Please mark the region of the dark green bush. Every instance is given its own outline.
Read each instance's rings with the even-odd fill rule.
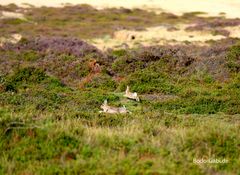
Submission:
[[[28,68],[23,68],[16,71],[15,72],[15,73],[8,78],[6,84],[6,90],[9,91],[16,91],[19,86],[24,84],[39,83],[45,79],[47,78],[47,76],[43,70],[32,67],[26,67]]]
[[[194,114],[192,113],[203,114],[214,114],[218,112],[223,111],[225,107],[225,102],[222,100],[213,98],[199,97],[201,98],[192,99],[190,100],[189,98],[189,103],[187,107],[185,109],[181,109],[183,113]]]
[[[179,90],[180,89],[176,86],[174,84],[170,77],[167,74],[159,72],[155,72],[150,70],[141,70],[143,71],[139,71],[132,74],[127,78],[127,80],[121,83],[120,87],[122,90],[125,89],[126,85],[128,85],[131,87],[132,91],[135,91],[141,93],[156,93],[173,94],[177,93]]]
[[[116,82],[112,79],[113,78],[107,75],[102,74],[94,76],[92,80],[88,83],[85,86],[89,88],[99,88],[105,90],[114,90],[116,87]]]
[[[77,148],[79,145],[79,141],[75,138],[71,136],[67,135],[64,133],[62,133],[62,134],[58,136],[59,137],[55,139],[56,144],[58,145],[58,144],[62,146],[63,147],[73,148]]]
[[[35,61],[39,59],[40,58],[39,54],[35,51],[31,50],[27,51],[26,51],[19,55],[19,57],[20,57],[26,61]]]
[[[231,71],[235,72],[239,72],[240,70],[240,44],[239,44],[232,46],[229,50],[227,55],[227,59],[228,59],[227,65],[230,70]]]
[[[118,58],[119,57],[121,57],[127,54],[127,51],[123,49],[119,49],[121,50],[114,50],[109,54]]]

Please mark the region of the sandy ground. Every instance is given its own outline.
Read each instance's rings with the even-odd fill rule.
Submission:
[[[0,35],[0,46],[1,48],[3,44],[6,43],[11,43],[15,44],[19,42],[21,40],[22,36],[23,35],[17,34],[13,34],[9,37],[1,37]]]
[[[23,14],[21,13],[12,12],[4,11],[0,11],[0,19],[8,19],[15,18],[23,20],[26,20]]]
[[[240,38],[240,26],[236,26],[232,27],[225,27],[226,30],[230,31],[230,37],[236,38]]]
[[[180,24],[174,27],[178,30],[169,31],[167,26],[150,27],[143,31],[137,31],[123,30],[115,32],[113,37],[107,36],[104,38],[98,38],[87,41],[94,45],[98,48],[102,50],[106,50],[109,48],[124,48],[128,47],[131,48],[136,47],[140,45],[145,46],[155,45],[170,44],[188,43],[189,42],[194,43],[200,45],[206,45],[205,41],[214,40],[219,40],[225,38],[225,36],[219,35],[214,35],[209,31],[185,31],[185,28],[190,25],[184,24]],[[236,37],[240,38],[240,26],[233,27],[228,27],[222,28],[230,31],[230,37]]]
[[[14,3],[22,6],[24,2],[30,4],[37,6],[63,6],[61,5],[69,3],[74,5],[79,4],[89,4],[93,6],[98,8],[115,7],[136,8],[140,8],[151,9],[157,11],[161,9],[165,11],[170,12],[177,14],[181,14],[186,12],[190,12],[197,11],[206,12],[212,16],[218,15],[223,12],[226,13],[226,16],[231,18],[240,17],[240,0],[180,0],[124,0],[0,0],[0,4],[5,5],[10,3]]]

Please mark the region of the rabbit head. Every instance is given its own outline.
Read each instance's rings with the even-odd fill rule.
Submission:
[[[108,107],[107,100],[104,100],[104,102],[101,106],[100,105],[101,109],[106,109]]]

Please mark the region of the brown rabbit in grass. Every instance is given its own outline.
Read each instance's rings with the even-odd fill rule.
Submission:
[[[114,114],[119,113],[121,114],[132,113],[128,110],[127,110],[125,106],[121,107],[114,107],[110,106],[107,104],[107,100],[106,99],[102,105],[101,104],[101,109],[103,109],[103,110],[99,112],[101,113],[109,113]]]

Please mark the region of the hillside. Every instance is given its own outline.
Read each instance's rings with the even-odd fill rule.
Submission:
[[[0,174],[238,174],[240,163],[240,117],[240,38],[234,37],[232,28],[236,29],[240,24],[239,18],[231,19],[223,17],[202,17],[197,13],[189,13],[179,16],[168,13],[157,14],[138,9],[109,9],[99,10],[87,5],[58,8],[49,7],[33,8],[24,13],[22,8],[10,4],[10,6],[0,6],[3,11],[22,11],[25,19],[14,18],[0,19],[0,32],[3,37],[0,49]],[[159,38],[154,42],[141,43],[141,35],[136,34],[124,39],[120,46],[114,42],[112,47],[101,49],[102,44],[116,40],[114,33],[123,30],[140,32],[145,31],[147,27],[154,27],[168,23],[168,32],[179,31],[173,27],[182,24],[187,24],[186,32],[196,31],[207,32],[213,36],[222,36],[211,40],[182,41]],[[98,113],[105,99],[111,106],[120,107],[124,105],[131,113],[125,114],[118,114]],[[203,164],[195,163],[194,159],[226,159],[229,163]],[[123,93],[128,85],[132,92],[137,92],[140,98],[140,102],[125,98]],[[22,38],[15,42],[5,38],[10,38],[15,33],[20,33]],[[104,40],[100,44],[96,42],[96,38]],[[196,37],[187,35],[189,39]]]

